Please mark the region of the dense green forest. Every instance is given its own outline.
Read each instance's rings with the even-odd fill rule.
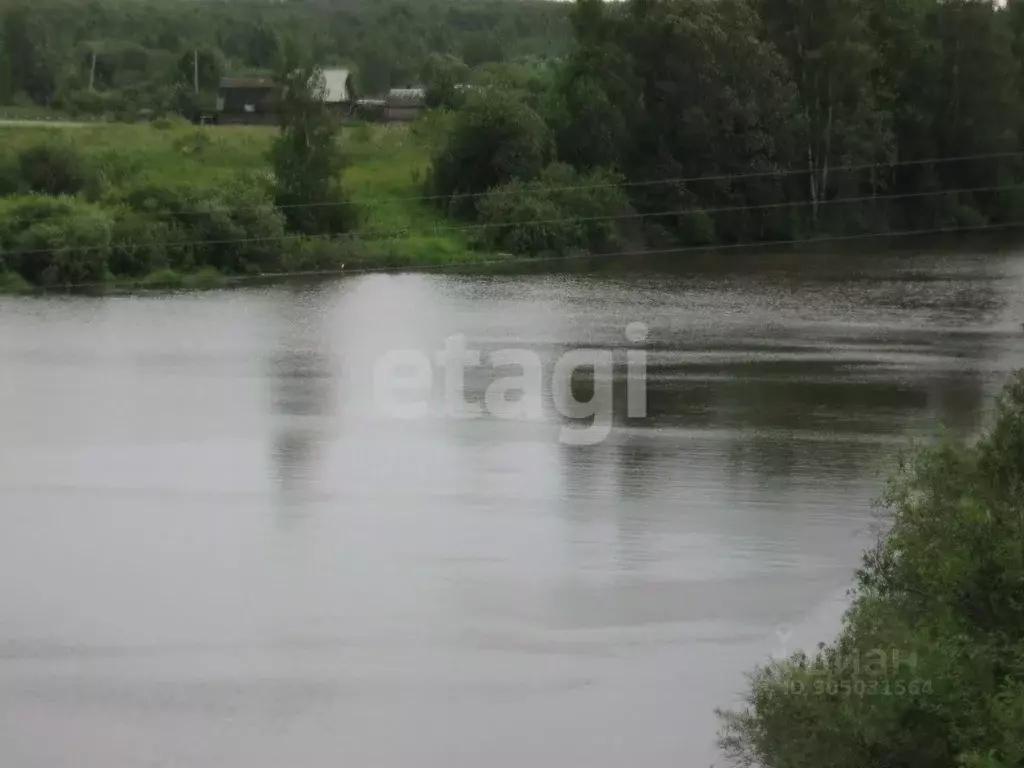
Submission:
[[[1011,0],[1005,9],[976,0],[631,0],[620,5],[581,0],[572,8],[573,48],[552,72],[547,93],[524,92],[518,100],[482,93],[463,106],[434,166],[437,193],[482,193],[543,178],[544,168],[554,161],[573,168],[579,179],[597,173],[621,178],[623,195],[597,207],[635,210],[630,224],[642,223],[643,242],[709,244],[928,229],[1011,225],[1024,217],[1021,92],[1024,85],[1024,3]],[[488,202],[475,208],[457,196],[452,201],[463,216],[494,214],[524,223],[537,213],[576,212],[573,205],[517,194],[521,211]],[[531,239],[558,245],[566,233],[534,231]],[[521,228],[495,228],[492,234],[523,241]],[[586,247],[596,245],[578,232],[567,237]]]
[[[281,36],[296,37],[319,64],[350,65],[356,72],[359,92],[371,94],[416,83],[429,53],[449,52],[472,66],[514,58],[545,57],[563,54],[570,39],[565,6],[541,2],[466,2],[462,0],[418,3],[395,0],[373,3],[361,0],[333,3],[242,0],[235,2],[191,2],[184,0],[54,0],[0,2],[0,103],[19,101],[82,111],[126,110],[133,108],[172,109],[189,105],[197,63],[201,91],[215,89],[220,74],[272,70],[278,60]]]
[[[72,114],[134,121],[140,110],[189,116],[214,94],[221,74],[261,71],[282,79],[282,62],[291,57],[293,71],[346,62],[364,95],[415,83],[424,85],[430,108],[423,129],[340,127],[312,106],[290,105],[306,118],[282,115],[283,130],[326,137],[337,149],[321,148],[329,163],[289,160],[267,146],[217,190],[147,172],[172,157],[196,162],[196,179],[224,153],[240,134],[226,127],[168,132],[163,143],[136,134],[131,145],[151,154],[132,167],[82,139],[7,142],[0,150],[0,192],[9,211],[43,204],[18,195],[72,195],[74,207],[38,237],[28,222],[0,230],[8,270],[28,252],[60,251],[65,262],[84,239],[107,253],[127,209],[133,213],[132,233],[150,230],[179,241],[211,239],[192,224],[212,196],[228,221],[215,229],[254,244],[308,235],[352,249],[378,219],[351,195],[354,156],[377,169],[381,184],[358,183],[363,197],[399,193],[406,211],[394,217],[409,244],[394,262],[489,258],[504,253],[553,256],[712,247],[760,243],[990,230],[1012,232],[1024,222],[1024,0],[803,0],[579,0],[572,4],[502,0],[414,3],[219,2],[172,0],[0,0],[0,103]],[[150,268],[283,269],[287,259],[160,259],[147,262]],[[253,233],[224,189],[243,188],[269,207],[273,225]],[[101,208],[110,225],[61,228],[85,213],[84,205]],[[27,273],[61,283],[76,273],[30,268]],[[335,215],[298,215],[299,207],[345,207]],[[388,167],[371,160],[372,147],[388,147]],[[89,256],[93,276],[117,270]],[[174,187],[156,196],[138,193],[137,186]]]
[[[151,124],[53,128],[0,126],[0,288],[80,286],[126,280],[152,284],[190,276],[330,270],[342,266],[433,266],[526,257],[674,251],[685,259],[687,249],[838,238],[1021,228],[1024,220],[1024,0],[785,0],[579,0],[571,5],[502,1],[467,3],[219,3],[176,0],[0,1],[0,103],[131,120],[141,107],[162,115]],[[723,746],[740,765],[855,768],[878,765],[1007,768],[1024,762],[1024,378],[1008,386],[993,428],[973,447],[942,445],[918,454],[893,483],[887,500],[892,530],[865,559],[852,611],[834,644],[757,671],[745,706],[724,716]],[[318,66],[349,62],[364,93],[421,82],[432,110],[411,126],[341,126],[316,94]],[[278,128],[194,126],[169,114],[188,114],[214,91],[221,73],[266,69],[287,86]]]

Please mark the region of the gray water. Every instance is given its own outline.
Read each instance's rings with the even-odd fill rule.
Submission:
[[[144,297],[0,299],[0,757],[5,768],[64,765],[277,768],[281,766],[706,766],[716,761],[714,708],[735,704],[751,665],[832,636],[860,553],[877,530],[872,505],[893,457],[912,435],[927,439],[943,423],[956,437],[974,435],[1007,371],[1024,363],[1024,258],[995,254],[721,258],[667,274],[466,278],[422,275],[361,275],[325,284]],[[590,447],[564,444],[549,383],[539,422],[446,415],[439,377],[424,416],[393,419],[373,405],[372,367],[387,350],[438,351],[454,333],[485,354],[515,346],[538,353],[548,369],[567,349],[610,349],[618,363],[613,430]],[[621,370],[627,349],[647,349],[647,417],[627,418]],[[477,402],[498,373],[486,367],[466,372],[467,401]],[[633,321],[649,326],[644,345],[630,345],[623,331]]]

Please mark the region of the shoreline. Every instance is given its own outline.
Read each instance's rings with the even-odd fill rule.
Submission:
[[[208,269],[190,273],[179,273],[164,269],[136,278],[115,278],[106,282],[63,286],[34,286],[12,272],[0,272],[0,296],[23,296],[78,295],[112,296],[229,289],[309,281],[318,282],[342,277],[372,274],[454,274],[466,276],[551,274],[616,273],[627,268],[631,271],[652,273],[677,271],[713,258],[725,263],[738,258],[774,258],[827,259],[837,256],[928,258],[978,247],[988,256],[1024,247],[1024,232],[1014,238],[982,232],[950,234],[939,237],[918,235],[898,237],[894,243],[889,233],[872,234],[854,239],[822,237],[794,243],[753,242],[718,246],[663,248],[611,253],[570,254],[542,257],[467,251],[462,258],[439,262],[424,263],[421,259],[400,256],[356,258],[346,263],[346,268],[251,274],[224,274]]]

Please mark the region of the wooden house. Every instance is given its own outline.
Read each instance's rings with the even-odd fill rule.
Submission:
[[[226,77],[221,80],[217,102],[217,122],[225,124],[275,124],[278,119],[278,105],[283,92],[282,86],[267,77]],[[354,92],[353,79],[349,70],[341,68],[331,68],[322,70],[322,92],[324,101],[332,111],[340,115],[347,115],[354,102]]]
[[[220,83],[217,101],[217,122],[225,124],[274,124],[277,120],[277,107],[282,91],[281,87],[269,78],[257,77],[224,77]]]
[[[392,88],[385,97],[384,116],[385,121],[409,121],[417,118],[426,110],[426,99],[425,88]]]

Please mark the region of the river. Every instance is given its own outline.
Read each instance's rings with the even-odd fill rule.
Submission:
[[[861,551],[878,529],[872,506],[896,452],[944,424],[956,437],[974,434],[1008,370],[1024,364],[1024,257],[995,253],[717,257],[666,272],[474,277],[368,274],[317,284],[118,298],[0,298],[0,753],[7,768],[60,765],[243,768],[316,767],[708,766],[716,761],[714,708],[735,704],[751,665],[832,636]],[[538,419],[513,421],[487,409],[451,411],[442,367],[431,368],[419,413],[402,419],[381,406],[373,373],[388,352],[435,354],[460,334],[485,363],[465,371],[465,401],[478,404],[500,371],[485,364],[496,350],[524,348],[544,365]],[[573,349],[605,350],[616,362],[610,432],[594,444],[572,444],[561,430],[579,424],[558,411],[552,366]],[[627,414],[625,355],[646,352],[646,416]],[[580,399],[596,384],[582,372],[575,380]]]

